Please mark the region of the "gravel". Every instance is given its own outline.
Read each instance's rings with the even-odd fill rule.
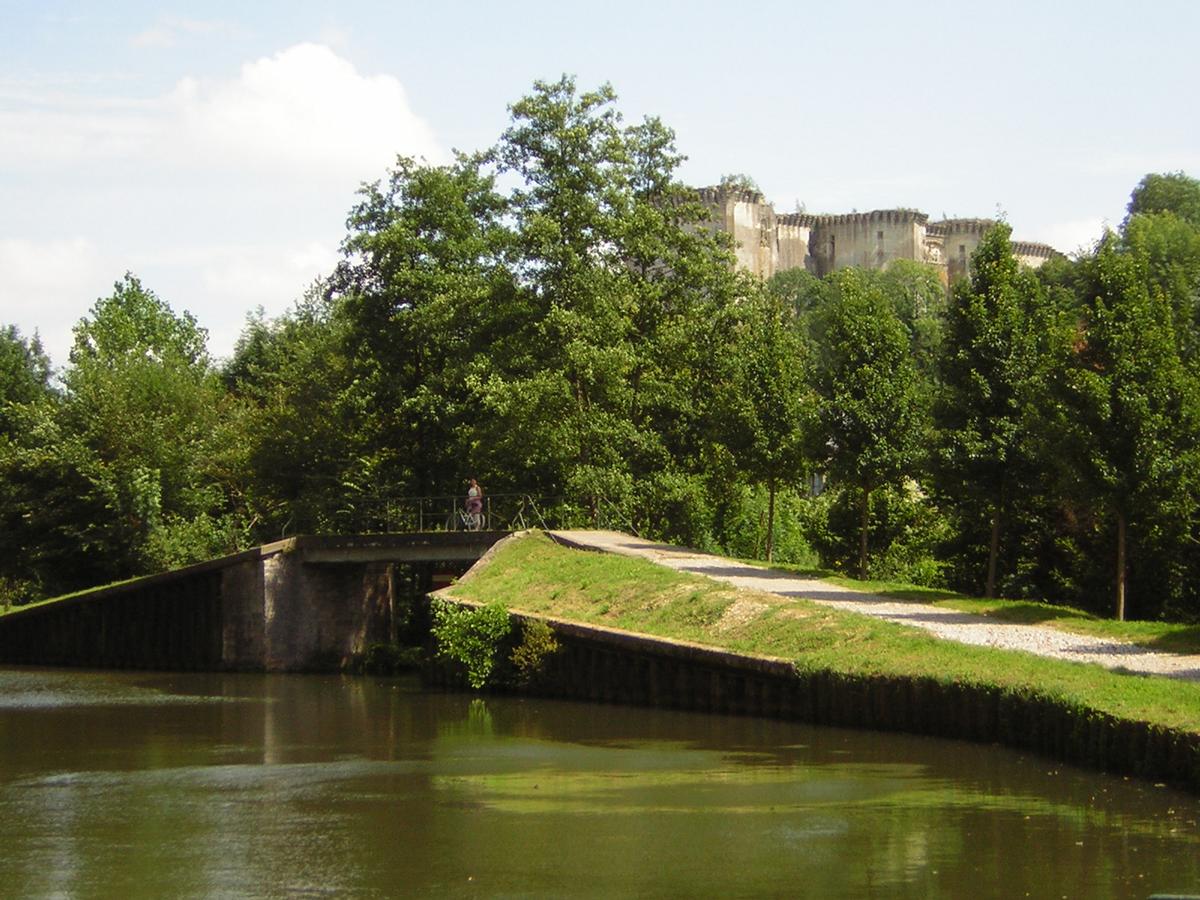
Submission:
[[[641,557],[676,570],[703,575],[739,587],[749,588],[790,598],[801,598],[839,609],[925,629],[940,638],[968,644],[1015,650],[1076,662],[1098,664],[1106,668],[1138,674],[1165,676],[1183,680],[1200,681],[1200,656],[1157,652],[1120,641],[1076,634],[1049,627],[1004,623],[982,616],[954,611],[915,601],[899,601],[774,569],[765,569],[721,557],[643,540],[623,533],[604,531],[562,531],[553,533],[562,542],[582,548]]]

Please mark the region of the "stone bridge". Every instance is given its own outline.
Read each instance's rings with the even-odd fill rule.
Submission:
[[[450,582],[508,532],[482,531],[327,537],[296,537],[182,569],[100,588],[0,615],[0,663],[125,668],[273,671],[333,671],[343,668],[374,643],[394,642],[414,627],[415,599]]]

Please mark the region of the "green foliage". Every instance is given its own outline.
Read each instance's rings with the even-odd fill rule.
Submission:
[[[14,434],[14,413],[9,410],[10,404],[27,404],[49,399],[52,395],[50,384],[50,365],[37,335],[28,340],[22,338],[18,329],[14,326],[0,327],[0,439]]]
[[[527,619],[522,626],[522,640],[512,651],[510,659],[518,684],[529,686],[538,682],[544,675],[546,662],[562,648],[549,625],[540,619]]]
[[[6,409],[18,416],[19,426],[0,450],[0,514],[6,551],[0,573],[42,592],[54,593],[192,562],[235,549],[245,537],[217,464],[225,452],[227,403],[204,350],[205,334],[187,314],[179,316],[130,274],[99,301],[76,327],[70,365],[63,374],[64,395]]]
[[[806,447],[811,443],[816,417],[816,402],[807,377],[806,355],[793,312],[781,301],[767,292],[756,292],[744,309],[744,321],[736,339],[740,364],[727,401],[727,443],[739,463],[739,469],[753,482],[766,485],[768,493],[765,552],[768,562],[773,556],[776,493],[780,488],[800,482],[805,474]]]
[[[1200,227],[1200,181],[1180,172],[1161,174],[1152,173],[1146,175],[1135,188],[1127,208],[1129,218],[1146,213],[1171,213],[1195,227]]]
[[[756,181],[750,176],[744,173],[728,173],[722,175],[719,181],[719,187],[728,190],[741,191],[761,195],[762,191]]]
[[[926,431],[924,396],[910,350],[909,335],[882,290],[871,280],[852,270],[842,270],[833,276],[834,297],[817,320],[817,341],[820,348],[815,383],[821,399],[819,410],[823,446],[813,448],[823,452],[832,479],[858,490],[860,509],[858,568],[861,574],[867,572],[870,496],[877,487],[899,484],[916,470]]]
[[[1180,526],[1195,520],[1199,467],[1195,435],[1200,432],[1200,385],[1180,360],[1169,307],[1160,293],[1151,293],[1142,260],[1119,251],[1114,240],[1105,241],[1087,265],[1086,335],[1071,375],[1071,427],[1064,436],[1076,479],[1076,490],[1115,520],[1115,614],[1125,617],[1126,528],[1177,534]]]
[[[898,581],[929,587],[943,586],[947,581],[939,554],[950,531],[946,517],[920,490],[914,481],[900,486],[887,486],[876,490],[873,494],[868,525],[868,578]],[[801,530],[804,538],[816,551],[821,566],[842,571],[853,571],[857,564],[856,540],[861,526],[860,498],[853,492],[835,487],[803,502],[799,508]]]
[[[1123,228],[1122,244],[1137,260],[1145,275],[1151,293],[1161,295],[1170,306],[1177,345],[1183,361],[1194,367],[1200,360],[1200,220],[1188,221],[1170,212],[1140,213],[1129,218]]]
[[[721,537],[720,550],[730,556],[746,559],[765,559],[770,501],[766,485],[738,485],[734,495],[728,502],[719,520]],[[806,537],[806,524],[810,509],[820,499],[808,498],[793,488],[783,488],[775,495],[775,525],[773,539],[773,562],[812,566],[818,563],[817,555]]]
[[[502,644],[510,633],[511,623],[506,607],[501,603],[493,603],[475,608],[466,607],[445,600],[433,599],[432,604],[432,633],[437,643],[439,656],[459,663],[464,667],[470,686],[477,690],[487,685],[498,660]]]
[[[970,281],[960,281],[953,289],[945,318],[945,347],[940,359],[940,388],[934,410],[938,432],[937,479],[941,491],[961,518],[976,516],[989,519],[985,596],[995,596],[998,563],[1005,524],[1015,504],[1028,496],[1037,477],[1032,432],[1040,417],[1039,400],[1048,387],[1053,354],[1065,351],[1064,334],[1046,303],[1046,297],[1033,273],[1019,267],[1012,253],[1009,225],[1000,223],[988,230],[972,258]]]

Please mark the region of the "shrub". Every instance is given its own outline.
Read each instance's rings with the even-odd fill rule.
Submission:
[[[535,682],[543,675],[546,661],[560,650],[560,645],[554,636],[552,629],[542,620],[527,620],[523,627],[522,641],[512,652],[510,659],[514,669],[517,682],[523,686]]]
[[[457,661],[465,667],[468,681],[472,688],[479,690],[488,683],[494,669],[499,649],[511,629],[509,614],[503,604],[495,603],[476,608],[464,607],[436,598],[432,603],[432,633],[436,640],[438,656]]]

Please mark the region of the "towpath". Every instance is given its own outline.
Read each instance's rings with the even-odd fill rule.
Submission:
[[[777,569],[764,568],[688,549],[657,543],[614,531],[557,531],[553,533],[561,542],[581,548],[640,557],[677,570],[702,575],[740,587],[749,588],[791,598],[800,598],[844,610],[923,628],[939,637],[964,643],[1021,651],[1142,674],[1166,676],[1189,681],[1200,681],[1200,656],[1158,652],[1119,641],[1067,632],[1052,627],[1005,623],[983,616],[968,614],[916,601],[903,601],[851,589]]]

